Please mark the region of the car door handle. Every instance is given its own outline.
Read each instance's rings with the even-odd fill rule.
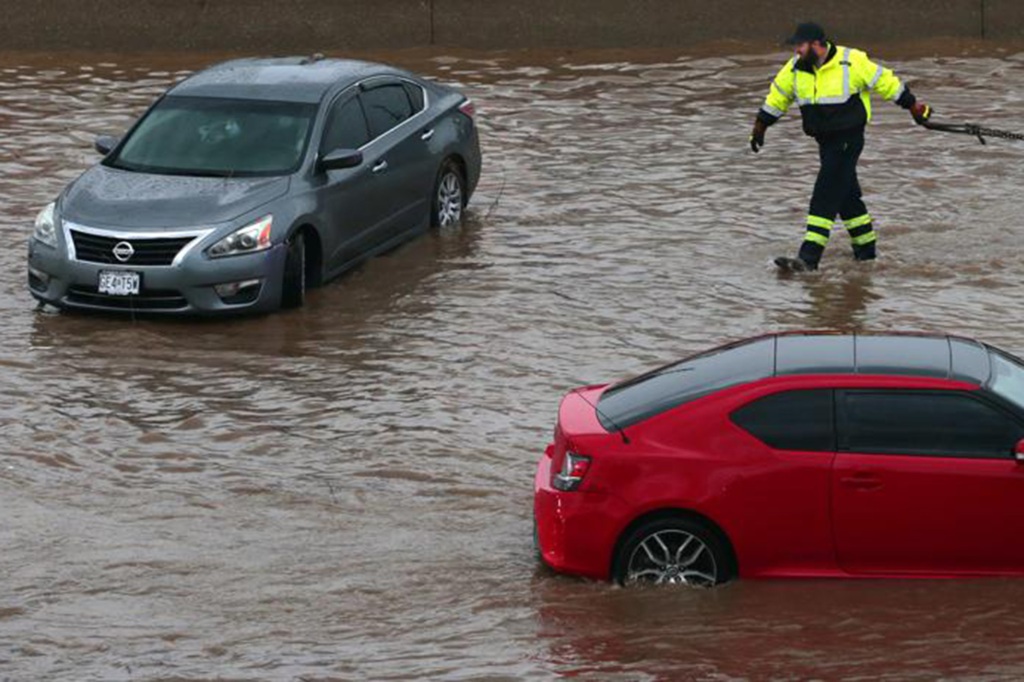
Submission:
[[[421,140],[425,141],[429,141],[433,137],[435,133],[434,129],[429,129],[424,131],[421,135]]]
[[[386,160],[380,160],[371,169],[373,173],[380,173],[388,169],[388,164]]]
[[[849,476],[840,478],[840,483],[847,487],[863,491],[871,491],[880,489],[882,486],[882,482],[875,474],[864,472],[859,472]]]

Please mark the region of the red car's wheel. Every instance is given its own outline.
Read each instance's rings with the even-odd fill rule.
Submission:
[[[622,585],[657,584],[682,585],[692,587],[711,587],[731,579],[734,572],[729,552],[717,533],[698,521],[683,517],[659,518],[643,524],[634,530],[622,545],[615,563],[614,579]]]

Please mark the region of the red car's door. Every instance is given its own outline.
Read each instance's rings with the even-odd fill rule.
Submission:
[[[830,477],[836,446],[833,390],[828,388],[786,390],[762,396],[732,412],[731,421],[758,443],[749,449],[744,441],[729,441],[725,446],[730,456],[742,458],[742,475],[728,484],[729,494],[722,497],[734,501],[716,512],[732,527],[734,542],[741,547],[741,566],[746,575],[816,575],[833,570],[835,563],[829,511]]]
[[[1013,414],[973,393],[953,391],[846,390],[837,394],[839,449],[832,471],[832,517],[839,566],[850,573],[907,573],[956,574],[1024,572],[1024,469],[1011,454],[1024,429]]]

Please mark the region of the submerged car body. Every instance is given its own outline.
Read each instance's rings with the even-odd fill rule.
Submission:
[[[786,334],[762,337],[722,347],[616,385],[581,388],[568,394],[561,403],[554,441],[540,459],[535,478],[535,515],[539,548],[544,562],[560,572],[616,581],[712,585],[734,577],[919,576],[1024,575],[1024,414],[1024,362],[995,348],[964,338],[920,335],[863,336],[823,334]]]
[[[371,256],[393,247],[433,224],[457,224],[480,176],[481,158],[472,102],[458,92],[389,66],[344,60],[287,58],[234,60],[209,68],[178,83],[160,98],[120,141],[101,137],[96,147],[107,156],[69,185],[39,216],[28,248],[29,290],[36,299],[59,307],[168,313],[254,312],[301,304],[307,287],[319,285]]]

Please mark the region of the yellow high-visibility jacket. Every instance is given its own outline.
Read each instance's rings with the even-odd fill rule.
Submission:
[[[804,131],[809,135],[817,137],[863,128],[871,118],[871,92],[878,93],[884,100],[893,101],[908,110],[915,102],[915,98],[892,70],[873,63],[864,51],[829,44],[829,53],[819,67],[806,67],[795,57],[790,59],[774,79],[758,117],[768,126],[783,116],[795,101],[800,108]]]

